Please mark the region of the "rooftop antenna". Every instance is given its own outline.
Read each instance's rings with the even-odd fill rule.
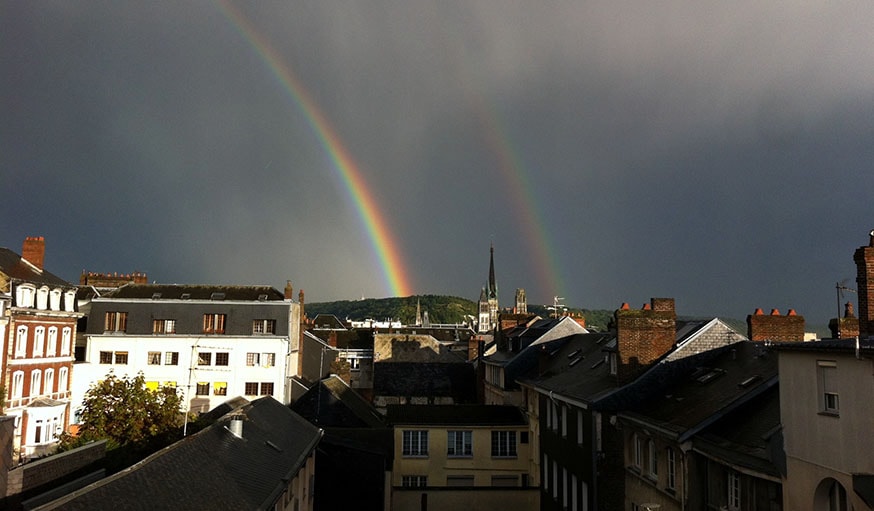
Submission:
[[[566,311],[568,308],[563,306],[559,303],[564,300],[564,297],[554,296],[553,305],[547,307],[547,310],[553,311],[552,316],[558,319],[560,311]]]
[[[837,338],[841,339],[841,334],[840,329],[842,316],[841,314],[841,310],[843,299],[843,291],[848,291],[854,293],[858,292],[857,291],[844,285],[849,279],[845,279],[842,281],[836,283],[837,314],[837,323],[838,327]]]

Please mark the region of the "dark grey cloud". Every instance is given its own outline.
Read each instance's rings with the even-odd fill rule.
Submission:
[[[499,286],[508,305],[515,287],[526,287],[530,301],[547,303],[558,292],[573,306],[611,309],[626,300],[637,306],[653,296],[675,296],[680,313],[742,317],[757,307],[793,308],[819,324],[835,313],[834,282],[854,276],[852,254],[874,222],[870,204],[874,90],[874,7],[871,3],[725,2],[595,3],[467,2],[312,2],[234,4],[294,72],[332,124],[382,206],[419,293],[448,293],[476,298],[487,272],[488,243],[495,242]],[[300,107],[217,3],[42,2],[5,5],[0,20],[0,170],[7,195],[0,205],[0,243],[16,249],[24,235],[46,235],[49,267],[71,281],[82,271],[143,271],[162,282],[296,283],[313,301],[384,295],[388,291],[358,212]],[[498,127],[524,176],[532,210],[514,193],[513,170],[505,168],[491,138]],[[552,254],[561,289],[542,279],[543,252]],[[527,218],[540,220],[546,235],[534,238],[522,228]]]

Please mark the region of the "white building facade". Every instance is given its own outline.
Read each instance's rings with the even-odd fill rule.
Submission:
[[[164,386],[177,387],[183,397],[183,406],[194,413],[207,411],[236,396],[242,396],[248,399],[269,395],[281,402],[288,403],[288,383],[297,370],[300,329],[300,305],[273,288],[261,286],[195,286],[130,284],[91,300],[86,331],[85,361],[76,364],[73,391],[74,414],[80,409],[84,396],[91,384],[103,379],[111,371],[119,377],[143,374],[147,387],[154,389]]]

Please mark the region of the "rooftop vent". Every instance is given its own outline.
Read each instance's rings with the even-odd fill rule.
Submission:
[[[229,430],[236,438],[243,438],[243,425],[244,415],[235,415],[230,418],[228,425]]]
[[[258,301],[266,301],[268,297],[268,295],[266,294],[259,294],[258,299]]]
[[[181,295],[181,299],[183,300],[187,300],[190,299],[191,296],[190,293],[182,293]]]
[[[162,296],[163,295],[159,292],[155,292],[157,293],[153,293],[151,298],[154,300],[160,299]]]
[[[213,292],[210,296],[211,301],[212,300],[224,300],[225,298],[225,293],[221,292]]]

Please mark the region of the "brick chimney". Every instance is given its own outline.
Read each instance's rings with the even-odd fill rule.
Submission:
[[[40,236],[38,237],[26,237],[23,243],[21,257],[36,267],[40,270],[43,270],[44,266],[45,248],[45,242],[44,237]]]
[[[857,266],[857,283],[858,303],[860,311],[859,316],[859,337],[868,337],[874,335],[874,229],[869,234],[869,242],[868,246],[859,247],[854,254],[854,260]]]
[[[852,302],[846,302],[843,318],[832,318],[829,323],[829,327],[832,337],[836,339],[843,338],[854,338],[859,336],[859,319],[855,317]]]
[[[770,315],[765,315],[761,308],[757,308],[752,315],[747,315],[748,337],[751,341],[799,342],[804,340],[804,332],[805,320],[792,309],[784,316],[780,314],[779,309],[772,309]]]
[[[292,300],[294,296],[293,295],[293,289],[292,282],[288,279],[285,287],[284,290],[284,298],[287,300]]]
[[[626,303],[614,313],[614,322],[616,326],[618,359],[617,368],[619,383],[624,384],[639,376],[643,371],[674,347],[676,335],[676,318],[674,298],[652,298],[649,304],[645,304],[641,310],[631,310]]]

